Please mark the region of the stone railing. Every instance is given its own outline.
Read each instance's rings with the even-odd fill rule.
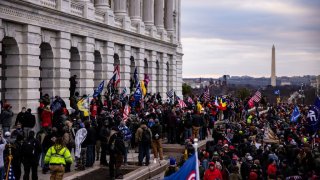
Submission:
[[[116,17],[115,18],[115,22],[114,23],[116,27],[121,28],[123,27],[123,22],[122,18]]]
[[[72,14],[83,17],[84,13],[84,5],[79,3],[73,2],[71,2],[71,12],[70,10],[71,14]]]
[[[127,23],[123,17],[118,17],[114,16],[112,12],[107,12],[99,10],[94,8],[94,0],[90,0],[89,2],[78,2],[74,0],[25,0],[23,1],[31,2],[42,5],[42,6],[54,9],[80,17],[85,18],[101,23],[106,23],[112,26],[116,27],[120,29],[124,29],[147,36],[167,42],[175,43],[174,42],[175,37],[169,35],[163,35],[160,33],[155,31],[149,27],[142,27],[144,28],[142,31],[138,25],[133,23],[128,26]]]
[[[96,10],[95,11],[95,20],[100,22],[104,22],[105,18],[105,12],[100,11]]]
[[[56,1],[58,0],[40,0],[40,4],[46,7],[53,8],[55,9],[57,6],[57,2]]]

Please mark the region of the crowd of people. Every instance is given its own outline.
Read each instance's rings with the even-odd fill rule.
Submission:
[[[37,169],[40,164],[43,173],[51,172],[51,179],[62,179],[65,172],[71,172],[71,164],[75,162],[77,172],[93,166],[99,159],[101,166],[108,166],[111,179],[121,176],[120,167],[128,164],[128,153],[130,149],[136,149],[139,154],[138,159],[138,166],[148,166],[152,160],[150,160],[150,149],[154,155],[154,161],[163,160],[164,158],[162,143],[186,145],[186,150],[177,163],[174,158],[170,158],[170,165],[166,172],[166,177],[174,173],[194,152],[192,142],[194,138],[208,141],[205,148],[199,150],[199,156],[201,176],[204,180],[267,179],[317,179],[320,174],[319,132],[310,132],[307,128],[308,105],[299,105],[301,115],[296,123],[290,121],[294,105],[287,104],[269,104],[265,101],[260,103],[256,103],[256,110],[249,111],[248,100],[241,100],[233,96],[213,97],[206,99],[202,96],[198,97],[194,96],[186,97],[185,101],[176,96],[172,98],[164,99],[158,94],[147,94],[140,102],[135,101],[134,95],[110,94],[98,95],[94,97],[81,96],[75,91],[70,100],[70,108],[68,111],[65,101],[57,95],[53,98],[46,94],[39,100],[38,117],[41,127],[39,131],[35,132],[36,119],[30,109],[22,108],[13,124],[13,114],[9,103],[4,103],[0,118],[4,135],[1,139],[0,152],[0,178],[3,179],[7,165],[10,161],[16,180],[21,178],[21,164],[23,164],[24,172],[23,179],[28,180],[31,171],[33,180],[38,179]],[[263,106],[267,113],[259,113],[258,106]],[[12,161],[7,157],[12,156]]]

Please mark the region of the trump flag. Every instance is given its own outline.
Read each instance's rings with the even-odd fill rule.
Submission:
[[[196,163],[197,159],[195,154],[189,158],[177,172],[169,176],[164,178],[164,180],[176,180],[180,179],[187,180],[196,180]]]

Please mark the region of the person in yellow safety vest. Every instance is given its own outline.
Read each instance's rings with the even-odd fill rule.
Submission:
[[[45,164],[49,164],[49,166],[51,173],[50,180],[62,180],[64,175],[66,162],[71,164],[73,161],[72,157],[70,152],[63,143],[63,139],[60,137],[55,140],[55,144],[51,147],[49,149],[46,154],[44,161]]]
[[[85,119],[89,117],[89,113],[88,108],[89,107],[84,107],[87,105],[88,106],[87,101],[87,95],[83,95],[83,96],[77,103],[78,110],[81,111],[82,115],[81,113],[81,117],[83,117]]]

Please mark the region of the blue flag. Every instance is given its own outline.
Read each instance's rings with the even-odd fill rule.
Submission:
[[[135,102],[141,101],[140,100],[142,97],[142,93],[140,85],[140,84],[139,82],[136,88],[136,92],[135,90],[134,96]]]
[[[276,95],[280,95],[280,90],[275,90],[274,93]]]
[[[98,96],[100,93],[101,95],[102,90],[103,92],[104,84],[104,79],[99,85],[94,92],[93,96],[94,98]]]
[[[164,178],[164,180],[175,180],[182,179],[180,180],[196,179],[196,162],[197,160],[195,154],[189,158],[177,172],[169,176]]]
[[[9,172],[7,175],[7,170],[5,171],[5,175],[4,179],[13,180],[15,180],[14,172],[13,171],[11,163],[8,168],[9,168]]]
[[[320,109],[320,97],[316,97],[316,99],[314,105],[319,108],[317,109]]]
[[[307,118],[308,124],[308,130],[313,133],[319,130],[320,128],[320,108],[316,107],[318,106],[312,105],[314,106],[311,106],[308,112]]]
[[[297,122],[297,121],[300,116],[300,112],[298,107],[296,106],[295,106],[291,116],[291,122]]]

